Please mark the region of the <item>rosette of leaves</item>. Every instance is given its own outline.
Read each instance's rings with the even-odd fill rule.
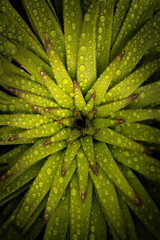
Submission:
[[[22,6],[18,7],[19,13],[14,8],[9,0],[0,0],[0,90],[0,142],[1,146],[0,167],[0,204],[1,208],[0,219],[0,234],[2,239],[67,239],[80,240],[95,239],[99,240],[112,239],[116,240],[125,239],[135,240],[140,239],[160,239],[160,212],[159,208],[160,194],[160,163],[158,158],[160,138],[159,122],[160,118],[160,83],[159,74],[160,62],[159,56],[160,30],[160,5],[158,0],[117,0],[95,1],[65,0],[61,1],[39,0],[22,0],[23,10],[21,15]]]

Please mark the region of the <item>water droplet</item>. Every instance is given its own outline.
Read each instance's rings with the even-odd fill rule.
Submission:
[[[80,71],[84,72],[86,70],[86,66],[84,65],[80,65]]]
[[[72,29],[75,30],[76,28],[76,23],[72,23]]]
[[[25,206],[24,209],[25,212],[27,213],[29,210],[29,206]]]
[[[72,41],[72,36],[70,35],[67,36],[68,41]]]
[[[59,224],[60,217],[59,219],[59,217],[55,217],[55,225],[58,226]]]
[[[47,175],[49,175],[53,172],[52,171],[49,167],[46,171]]]
[[[85,52],[86,50],[87,52],[87,47],[85,46],[81,46],[81,50]]]
[[[71,193],[72,196],[76,196],[77,194],[77,190],[76,189],[72,189],[71,192]]]
[[[53,192],[56,194],[58,194],[58,190],[55,186],[53,189]]]
[[[54,37],[56,36],[56,31],[52,30],[50,33],[51,36]]]
[[[56,229],[53,230],[53,234],[55,237],[58,233]]]
[[[86,22],[90,20],[91,16],[89,13],[86,13],[84,17],[84,21],[86,21]]]

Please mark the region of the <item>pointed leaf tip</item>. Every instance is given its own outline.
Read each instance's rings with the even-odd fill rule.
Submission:
[[[81,192],[81,197],[82,201],[84,201],[86,197],[86,192],[82,193]]]
[[[47,34],[45,34],[45,45],[46,49],[48,49],[48,45],[52,43],[51,42]]]
[[[62,168],[61,175],[63,177],[64,177],[67,171],[66,169]]]
[[[7,141],[13,141],[17,140],[16,136],[12,136],[14,137],[10,137]]]
[[[46,226],[47,222],[48,222],[49,218],[48,214],[45,214],[43,218],[43,226]]]
[[[117,119],[117,124],[122,124],[126,122],[124,119]]]
[[[98,176],[98,170],[97,166],[90,166],[95,175]]]
[[[136,204],[140,206],[143,204],[139,198],[137,196],[134,201],[135,203]]]
[[[125,53],[125,51],[124,48],[118,56],[121,58],[123,58],[123,57]]]
[[[74,80],[74,91],[76,87],[79,87],[78,83]]]
[[[138,99],[139,94],[134,94],[136,95],[130,96],[131,101],[134,101],[137,97]]]

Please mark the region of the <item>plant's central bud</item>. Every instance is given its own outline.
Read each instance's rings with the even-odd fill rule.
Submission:
[[[76,122],[76,124],[75,124],[77,128],[81,130],[82,129],[86,128],[88,124],[88,121],[84,118],[86,117],[81,116],[83,117],[81,119],[77,119]]]

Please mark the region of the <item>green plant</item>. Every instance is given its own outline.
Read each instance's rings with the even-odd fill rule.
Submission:
[[[23,5],[28,17],[29,27],[8,0],[0,0],[0,7],[0,113],[0,143],[2,152],[0,158],[0,204],[1,208],[0,219],[0,234],[3,239],[35,239],[39,236],[43,239],[101,239],[160,239],[160,212],[159,208],[160,194],[159,190],[160,182],[160,163],[158,159],[160,136],[159,124],[160,116],[160,87],[159,72],[160,64],[159,53],[160,31],[160,5],[158,0],[121,0],[91,1],[67,0],[61,1],[39,0],[22,0]]]

